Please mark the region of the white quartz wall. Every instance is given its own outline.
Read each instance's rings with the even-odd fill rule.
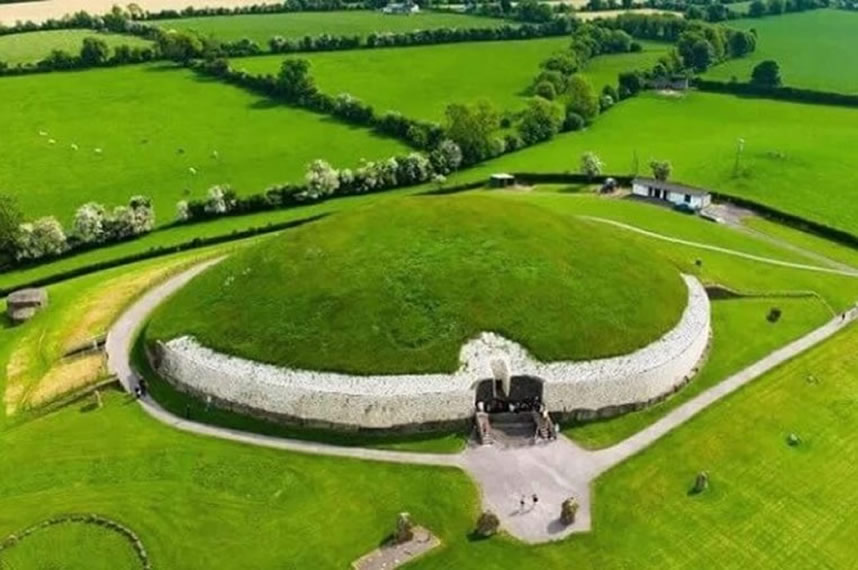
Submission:
[[[159,371],[181,388],[247,409],[310,421],[369,428],[384,428],[425,423],[461,420],[471,416],[474,408],[476,382],[493,376],[491,362],[500,359],[507,363],[510,374],[536,376],[544,381],[544,401],[551,412],[559,412],[584,409],[596,410],[612,406],[647,402],[672,391],[693,374],[707,347],[710,331],[710,304],[704,289],[694,277],[683,276],[688,288],[688,303],[677,325],[657,341],[628,355],[587,361],[542,363],[532,358],[522,346],[493,333],[483,333],[463,346],[460,353],[460,369],[451,374],[357,376],[283,368],[233,357],[210,350],[190,337],[180,337],[160,346]]]

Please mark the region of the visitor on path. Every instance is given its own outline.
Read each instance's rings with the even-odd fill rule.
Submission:
[[[531,508],[535,508],[538,502],[538,498],[537,494],[534,493],[532,496],[532,499],[533,507]]]
[[[520,506],[519,510],[522,514],[524,512],[525,508],[525,499],[523,495],[520,498],[519,504]]]
[[[140,379],[138,383],[139,390],[140,394],[140,397],[145,397],[147,393],[147,389],[146,384],[144,379]]]
[[[186,404],[185,412],[185,416],[188,421],[191,417],[191,409],[189,404]]]

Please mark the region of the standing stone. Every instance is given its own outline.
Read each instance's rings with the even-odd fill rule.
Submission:
[[[397,518],[396,527],[394,534],[394,543],[401,544],[411,541],[414,537],[414,525],[409,513],[407,512],[400,512]]]
[[[563,524],[567,526],[574,524],[579,505],[575,498],[570,497],[563,501],[561,508],[561,512],[560,519]]]
[[[700,493],[707,489],[709,484],[709,479],[707,471],[700,471],[696,477],[694,486],[692,490],[693,493],[696,494]]]
[[[480,516],[477,522],[476,530],[475,531],[477,535],[484,537],[490,537],[498,532],[500,524],[499,518],[492,511],[484,511]]]

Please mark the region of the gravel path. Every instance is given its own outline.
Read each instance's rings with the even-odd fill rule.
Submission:
[[[610,225],[663,241],[689,246],[739,257],[762,263],[789,268],[841,275],[852,277],[858,277],[858,271],[850,269],[842,269],[790,262],[779,260],[703,243],[672,237],[613,220],[589,216],[582,216],[580,218]]]
[[[522,448],[502,449],[493,446],[471,447],[456,455],[415,453],[339,446],[273,437],[202,424],[176,417],[147,397],[139,401],[145,412],[158,421],[193,434],[290,451],[355,459],[462,468],[479,483],[484,508],[493,510],[499,517],[504,528],[515,537],[533,543],[558,540],[572,533],[590,531],[591,525],[590,483],[601,473],[644,449],[709,406],[773,368],[828,338],[858,318],[858,309],[854,309],[797,340],[781,348],[675,409],[653,424],[614,446],[603,450],[587,451],[562,436],[555,442]],[[126,390],[131,391],[138,381],[130,363],[131,347],[137,332],[154,308],[191,279],[221,259],[216,259],[202,263],[173,277],[145,294],[118,319],[109,332],[106,346],[109,370],[116,375]],[[669,237],[606,220],[599,220],[661,239],[703,247],[767,263],[824,272],[845,273],[840,271],[777,261]],[[560,502],[572,495],[581,503],[576,523],[568,528],[559,523]],[[539,498],[537,504],[531,500],[534,494]],[[524,497],[525,509],[519,504]]]

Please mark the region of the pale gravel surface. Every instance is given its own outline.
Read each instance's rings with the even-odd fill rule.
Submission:
[[[156,420],[187,432],[209,437],[297,452],[370,460],[460,467],[470,474],[479,484],[484,508],[490,508],[498,514],[504,529],[521,540],[536,543],[560,539],[572,532],[585,532],[591,529],[591,511],[590,484],[598,475],[642,450],[704,409],[765,373],[833,335],[856,320],[858,310],[848,311],[845,319],[837,318],[712,387],[667,414],[651,426],[610,448],[588,452],[561,436],[555,443],[523,448],[501,449],[491,446],[470,448],[458,455],[423,454],[337,446],[265,436],[196,423],[173,416],[147,397],[140,403],[144,410]],[[130,364],[130,353],[135,333],[155,308],[194,276],[213,264],[216,260],[204,263],[176,276],[148,292],[126,311],[111,328],[106,346],[109,370],[117,376],[129,392],[138,380]],[[557,525],[560,501],[571,494],[582,504],[575,526],[566,528]],[[523,513],[516,512],[520,495],[536,493],[541,497],[538,506]]]
[[[72,14],[82,10],[94,15],[101,15],[109,12],[114,5],[126,6],[131,2],[125,2],[114,0],[46,0],[9,4],[0,4],[0,23],[7,25],[12,25],[17,21],[31,21],[39,23],[49,19],[59,19],[68,14]],[[196,8],[211,7],[233,7],[260,4],[280,4],[269,0],[135,0],[137,4],[145,11],[155,12],[167,9],[175,9],[180,10],[190,5]]]

